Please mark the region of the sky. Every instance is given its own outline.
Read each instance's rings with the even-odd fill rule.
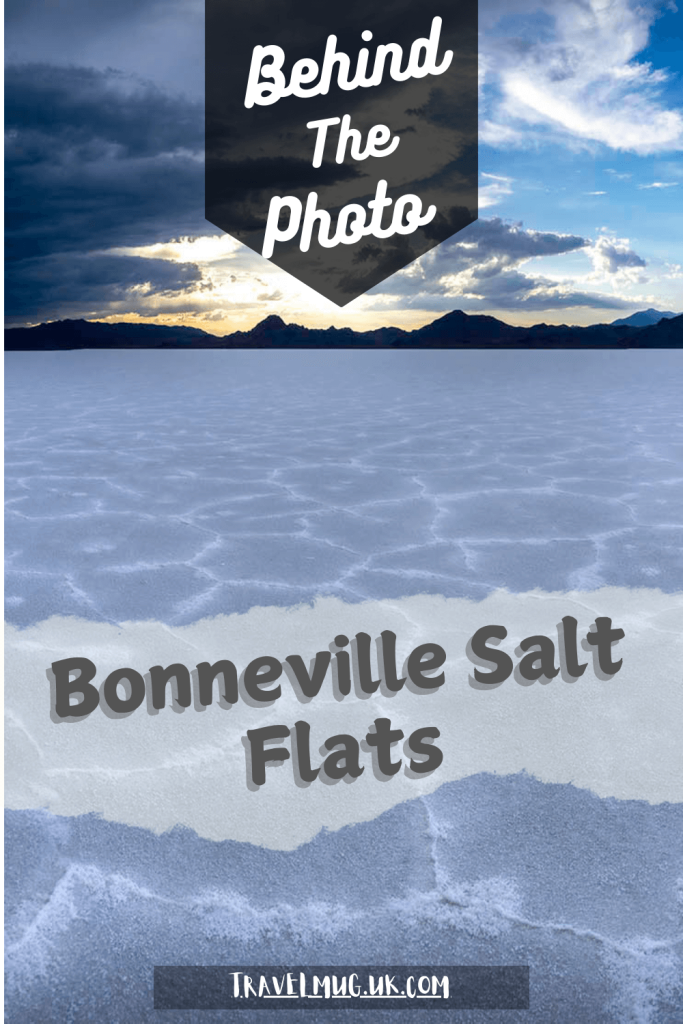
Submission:
[[[203,1],[191,0],[8,0],[6,11],[7,322],[14,326],[68,318],[186,324],[220,335],[249,328],[270,314],[307,326],[348,326],[360,331],[390,325],[413,329],[453,309],[488,314],[513,324],[607,322],[645,308],[683,312],[683,14],[671,0],[480,0],[480,87],[479,220],[341,309],[205,221],[203,205]]]

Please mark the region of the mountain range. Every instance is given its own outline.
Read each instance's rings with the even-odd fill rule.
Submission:
[[[239,331],[220,337],[192,327],[128,323],[106,323],[84,320],[62,320],[27,328],[13,328],[5,331],[5,350],[10,351],[31,351],[103,348],[413,348],[674,348],[683,347],[683,315],[647,310],[621,321],[584,327],[538,324],[531,327],[512,326],[490,316],[466,314],[460,310],[455,310],[416,330],[406,331],[397,327],[386,327],[359,333],[349,328],[308,328],[286,322],[272,314],[248,331]]]

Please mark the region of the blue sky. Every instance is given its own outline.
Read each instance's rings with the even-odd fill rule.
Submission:
[[[367,327],[394,324],[410,328],[455,308],[495,315],[511,323],[608,321],[646,307],[683,311],[683,16],[672,3],[630,3],[625,0],[485,0],[481,1],[480,220],[342,310],[217,230],[203,219],[202,168],[203,4],[195,0],[63,0],[58,4],[11,0],[7,8],[9,198],[17,213],[8,220],[8,320],[17,324],[72,317],[190,324],[221,334],[248,327],[272,313],[303,324]]]
[[[571,255],[533,260],[524,267],[554,278],[582,281],[599,292],[619,296],[624,302],[667,303],[678,311],[683,291],[680,269],[683,229],[683,168],[680,113],[683,108],[683,14],[672,5],[656,5],[637,11],[621,3],[606,5],[591,4],[580,19],[575,4],[567,4],[563,23],[540,12],[503,17],[489,32],[490,54],[502,55],[502,73],[493,76],[490,92],[484,87],[484,109],[480,164],[489,185],[490,212],[541,231],[569,230],[593,242]],[[520,63],[519,50],[511,42],[516,34],[528,45],[534,37],[538,41]]]

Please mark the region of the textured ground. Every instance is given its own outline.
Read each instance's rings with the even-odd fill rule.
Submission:
[[[7,617],[22,626],[58,613],[110,621],[155,618],[174,624],[260,605],[291,605],[320,594],[336,594],[348,601],[422,593],[482,597],[498,586],[515,591],[587,589],[607,584],[680,590],[683,583],[683,469],[682,352],[590,352],[152,352],[108,351],[8,355],[7,436]]]
[[[289,606],[328,593],[348,602],[428,593],[481,599],[500,586],[514,592],[637,586],[682,591],[683,352],[590,352],[142,352],[114,351],[7,355],[7,619],[23,628],[60,613],[100,622],[152,619],[174,625],[260,606]],[[163,836],[89,817],[70,818],[26,810],[8,812],[8,1021],[151,1021],[150,978],[154,963],[291,962],[531,963],[532,1011],[506,1013],[506,1020],[666,1023],[681,1022],[681,806],[599,799],[583,791],[517,777],[478,775],[284,854],[238,843],[215,843],[178,829]],[[500,1013],[461,1014],[474,1022],[499,1019]]]

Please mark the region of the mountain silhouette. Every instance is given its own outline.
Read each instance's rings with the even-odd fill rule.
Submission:
[[[668,311],[660,311],[653,308],[648,308],[647,310],[639,311],[626,318],[623,318],[612,321],[612,326],[625,325],[638,327],[649,326],[657,323],[663,318],[675,318],[678,314]]]
[[[247,331],[239,331],[220,337],[192,327],[122,323],[114,324],[82,320],[55,321],[30,328],[13,328],[5,331],[5,350],[10,351],[33,351],[108,348],[471,348],[683,348],[683,315],[667,316],[643,326],[625,323],[599,324],[584,327],[538,324],[531,327],[512,326],[490,316],[467,314],[460,310],[455,310],[416,330],[406,331],[397,327],[384,327],[372,331],[358,332],[348,327],[311,328],[285,323],[278,315],[271,315]]]

